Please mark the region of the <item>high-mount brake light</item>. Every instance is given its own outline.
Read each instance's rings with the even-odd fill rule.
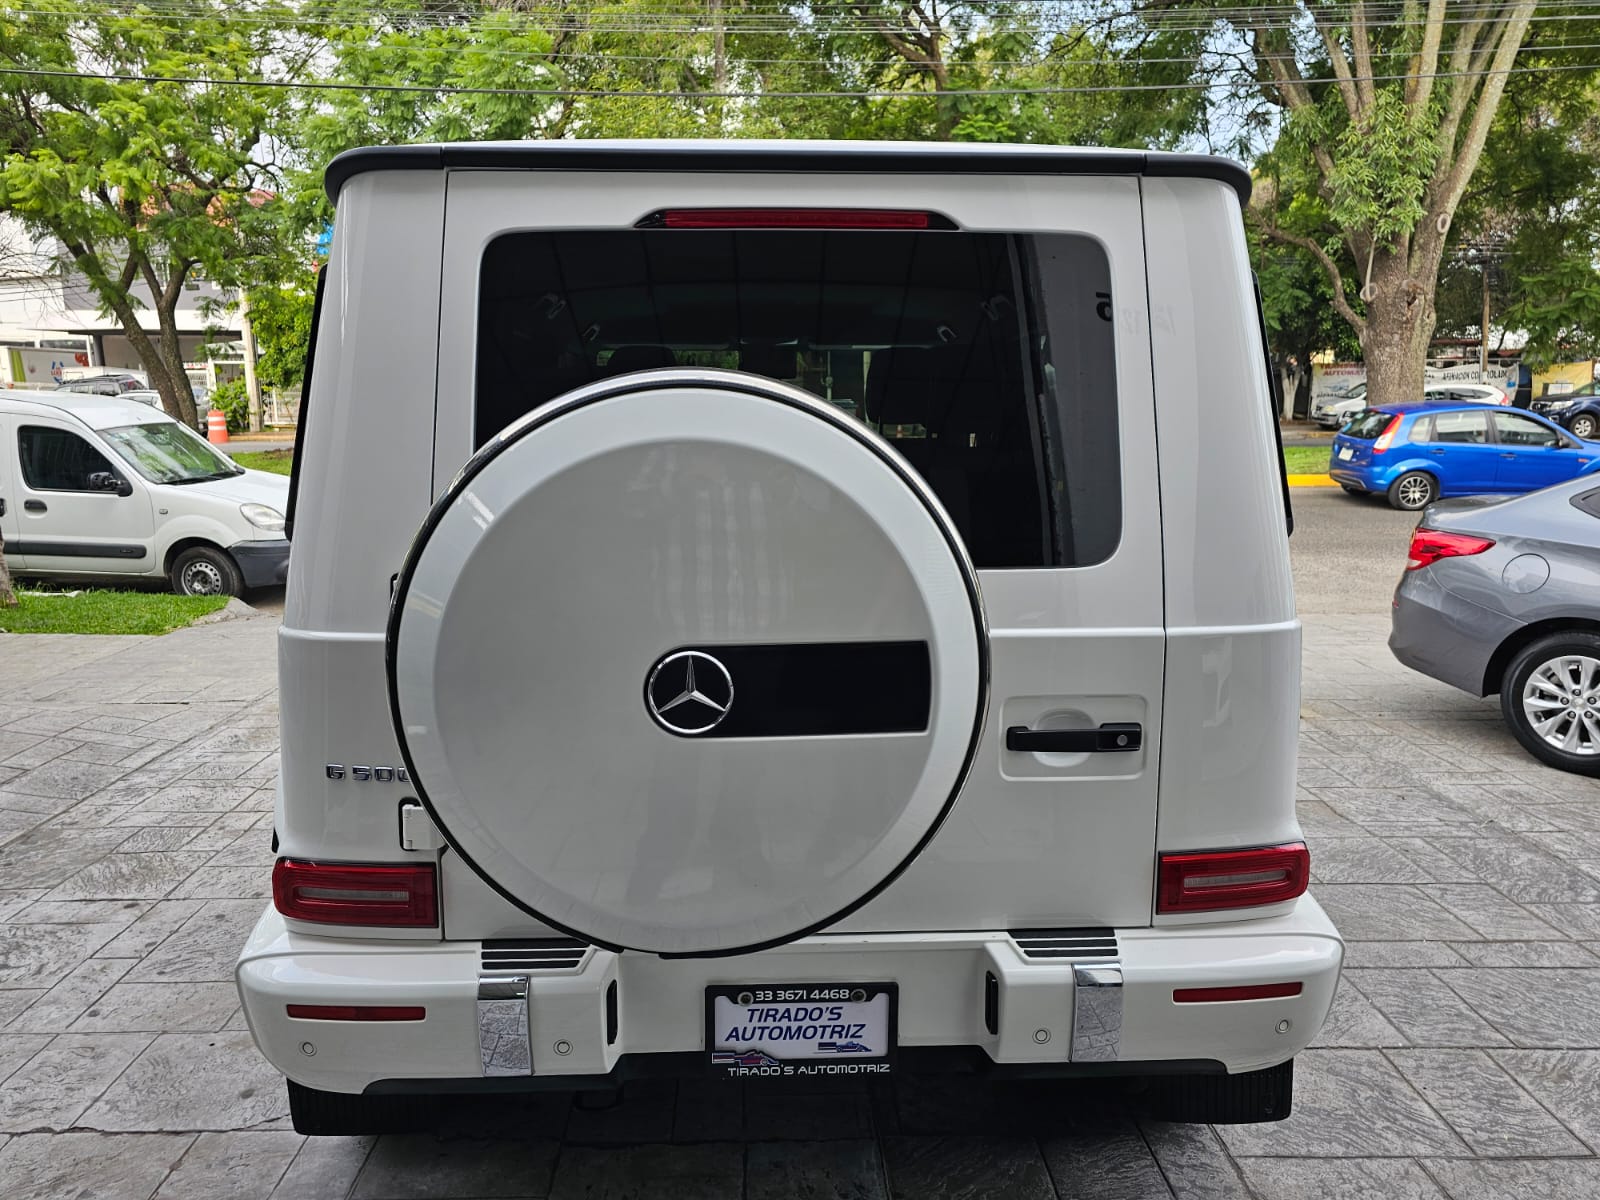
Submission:
[[[660,210],[637,223],[638,228],[688,229],[815,230],[923,230],[954,228],[948,220],[925,211],[865,209],[799,208],[702,208]]]
[[[1273,904],[1297,898],[1307,890],[1309,875],[1309,855],[1305,845],[1297,842],[1277,846],[1239,850],[1161,855],[1159,860],[1157,912],[1162,913],[1204,912]]]
[[[285,917],[316,923],[359,926],[405,927],[432,927],[438,924],[435,869],[432,864],[400,865],[323,864],[280,858],[273,869],[273,896],[275,908]]]
[[[1408,553],[1407,571],[1420,570],[1444,558],[1475,555],[1485,552],[1495,544],[1493,540],[1418,527],[1412,534]]]
[[[1397,414],[1389,422],[1374,443],[1373,454],[1382,454],[1389,448],[1402,420],[1402,416]]]

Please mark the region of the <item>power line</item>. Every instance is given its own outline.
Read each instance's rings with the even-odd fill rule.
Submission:
[[[1198,90],[1213,90],[1220,85],[1214,81],[1187,81],[1169,84],[1090,85],[1016,88],[969,88],[929,91],[854,89],[827,91],[710,91],[578,88],[525,88],[383,83],[357,83],[328,80],[301,81],[86,72],[0,67],[0,75],[150,84],[171,84],[201,87],[232,87],[287,90],[446,95],[473,95],[704,100],[753,99],[926,99],[936,97],[1053,95]],[[1392,74],[1355,76],[1356,81],[1384,82],[1420,78],[1434,79],[1553,73],[1600,69],[1600,62],[1433,73],[1429,75]]]
[[[204,17],[222,22],[257,23],[286,29],[365,17],[375,24],[405,23],[418,28],[467,28],[480,17],[492,17],[512,24],[543,17],[557,18],[544,24],[561,31],[630,32],[706,32],[705,9],[689,7],[622,13],[613,11],[602,14],[603,25],[563,4],[484,11],[463,17],[426,9],[358,9],[301,7],[284,12],[255,14],[210,6],[202,0],[153,0],[138,7],[140,15],[181,19]],[[1065,9],[1086,9],[1075,27],[1137,21],[1160,32],[1210,32],[1221,22],[1241,29],[1262,28],[1274,31],[1307,31],[1309,11],[1296,5],[1214,10],[1205,16],[1130,8],[1121,13],[1093,14],[1076,0],[1032,0],[1026,6],[1045,11],[1054,3]],[[805,23],[794,11],[778,9],[764,12],[726,11],[723,27],[729,32],[785,32]],[[1429,18],[1409,13],[1405,5],[1369,5],[1370,27],[1420,27],[1429,23]],[[1554,0],[1543,7],[1568,8],[1581,11],[1535,13],[1532,22],[1568,22],[1600,19],[1600,7],[1585,0]],[[1457,4],[1438,22],[1446,26],[1469,24],[1482,19],[1473,13],[1494,14],[1505,8],[1501,3]],[[84,16],[88,5],[75,5],[72,9],[11,7],[12,13],[59,17]],[[859,15],[852,4],[820,2],[805,5],[802,14],[828,16],[832,11],[851,16]],[[132,16],[106,4],[88,15],[112,17]]]

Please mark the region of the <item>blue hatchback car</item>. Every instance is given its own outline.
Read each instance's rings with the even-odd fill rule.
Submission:
[[[1384,494],[1395,509],[1420,510],[1440,497],[1489,493],[1518,493],[1532,491],[1600,469],[1600,442],[1585,442],[1546,419],[1526,412],[1476,405],[1409,404],[1377,407],[1362,412],[1342,429],[1333,442],[1329,474],[1347,492]]]

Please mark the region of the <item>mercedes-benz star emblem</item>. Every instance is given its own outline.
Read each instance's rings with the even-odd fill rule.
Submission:
[[[652,668],[646,684],[646,703],[652,717],[663,729],[680,736],[697,736],[716,728],[728,714],[733,701],[733,684],[728,670],[716,657],[698,650],[684,650],[667,655]]]

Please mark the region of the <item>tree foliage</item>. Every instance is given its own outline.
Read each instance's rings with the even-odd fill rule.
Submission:
[[[201,77],[259,78],[271,60],[294,51],[274,31],[274,20],[288,11],[271,0],[197,1],[177,17],[128,6],[86,8],[69,0],[36,0],[0,15],[0,208],[57,242],[123,328],[171,414],[192,423],[195,405],[184,367],[175,314],[185,284],[197,269],[225,286],[272,272],[282,245],[277,206],[262,188],[274,182],[269,137],[286,126],[286,98],[265,90],[144,80]],[[142,307],[154,308],[160,332],[146,335],[138,315]],[[245,11],[256,20],[235,21]]]
[[[1331,302],[1361,340],[1374,400],[1399,402],[1421,394],[1426,353],[1436,325],[1435,296],[1453,222],[1476,170],[1535,11],[1534,0],[1475,3],[1469,16],[1453,16],[1444,0],[1376,5],[1354,0],[1349,4],[1237,9],[1191,4],[1153,6],[1165,14],[1211,12],[1247,47],[1248,55],[1235,84],[1264,99],[1282,115],[1283,140],[1304,154],[1317,204],[1306,203],[1301,190],[1278,190],[1255,209],[1263,236],[1308,252],[1329,276]],[[1358,273],[1357,300],[1350,298],[1344,274],[1351,265]]]
[[[0,72],[0,94],[0,206],[56,238],[127,333],[175,414],[192,409],[176,336],[175,300],[196,270],[233,291],[248,285],[267,383],[293,384],[310,315],[309,244],[331,218],[320,177],[330,158],[351,146],[417,141],[591,137],[787,137],[1002,141],[1178,148],[1207,144],[1249,152],[1258,180],[1253,239],[1274,353],[1303,364],[1312,347],[1366,352],[1377,399],[1420,385],[1422,358],[1442,307],[1451,331],[1482,324],[1471,289],[1481,262],[1492,261],[1495,311],[1529,330],[1535,357],[1587,346],[1600,323],[1600,197],[1594,68],[1573,0],[1562,0],[1560,21],[1535,22],[1533,0],[1484,0],[1464,9],[1433,0],[1234,6],[1172,0],[701,0],[167,0],[147,7],[119,0],[35,0],[0,14]],[[154,309],[159,333],[143,334],[141,305]],[[283,88],[180,82],[271,80]]]

